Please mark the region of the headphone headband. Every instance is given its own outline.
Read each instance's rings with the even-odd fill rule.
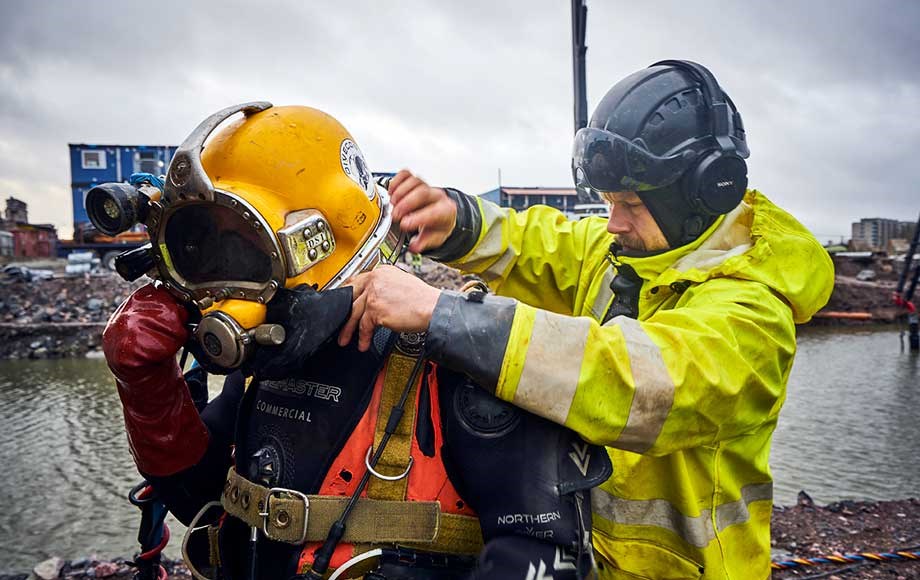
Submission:
[[[744,139],[740,116],[710,71],[705,67],[695,62],[683,60],[663,60],[651,65],[672,67],[685,71],[700,83],[701,91],[709,109],[712,136],[718,149],[698,151],[696,163],[685,175],[680,187],[680,196],[685,200],[689,213],[676,218],[676,222],[666,215],[655,216],[660,225],[668,226],[668,240],[673,245],[680,245],[697,238],[716,216],[726,213],[738,205],[745,193],[747,184],[746,148],[740,156],[735,138],[743,145]],[[647,203],[655,203],[654,198]]]
[[[650,66],[671,66],[687,71],[701,82],[701,88],[708,100],[710,109],[712,113],[712,123],[713,135],[725,153],[736,150],[734,143],[730,137],[731,117],[731,112],[724,93],[712,73],[704,66],[694,62],[685,60],[663,60],[655,63]]]

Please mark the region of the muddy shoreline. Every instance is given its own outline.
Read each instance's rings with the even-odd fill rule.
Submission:
[[[920,551],[920,500],[914,498],[895,501],[840,501],[823,506],[815,505],[803,491],[796,506],[774,507],[772,529],[773,562],[822,557],[836,554],[877,553],[896,551]],[[920,578],[920,560],[806,566],[785,570],[774,570],[772,578],[776,580],[825,578],[843,580],[882,579],[903,580]],[[126,559],[102,560],[86,557],[73,560],[54,558],[36,564],[33,578],[111,578],[117,580],[127,580],[133,577],[133,570]],[[190,573],[180,561],[163,560],[171,579],[191,578]],[[25,580],[30,577],[27,571],[17,574],[0,575],[0,580]]]
[[[822,506],[815,505],[807,494],[800,492],[797,505],[774,508],[771,535],[774,554],[773,561],[786,561],[796,558],[817,558],[837,554],[880,553],[897,551],[920,552],[920,502],[917,498],[895,501],[841,501]],[[773,579],[807,578],[872,579],[890,579],[895,580],[920,578],[920,560],[911,560],[804,566],[773,572]]]

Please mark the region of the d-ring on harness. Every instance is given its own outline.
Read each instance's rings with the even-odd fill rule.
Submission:
[[[404,472],[398,475],[390,476],[377,472],[371,464],[371,453],[373,449],[373,446],[369,446],[365,458],[365,464],[366,468],[370,474],[379,479],[387,481],[397,481],[406,477],[409,473],[413,464],[413,459],[410,455],[408,464]]]

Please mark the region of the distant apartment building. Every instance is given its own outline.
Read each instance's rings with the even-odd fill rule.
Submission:
[[[889,247],[889,241],[897,239],[910,239],[916,226],[915,222],[902,221],[883,218],[864,218],[857,222],[852,223],[851,245],[853,249],[859,249],[881,251]]]

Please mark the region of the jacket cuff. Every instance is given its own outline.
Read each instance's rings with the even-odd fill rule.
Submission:
[[[456,224],[453,231],[446,241],[439,247],[424,252],[425,256],[440,262],[450,262],[458,260],[469,253],[478,241],[481,229],[482,220],[476,199],[453,188],[444,188],[448,195],[457,206],[457,213]]]
[[[515,300],[474,291],[467,294],[444,290],[441,294],[430,321],[426,343],[429,358],[449,369],[466,374],[475,382],[490,393],[494,393],[497,386],[517,304]]]

